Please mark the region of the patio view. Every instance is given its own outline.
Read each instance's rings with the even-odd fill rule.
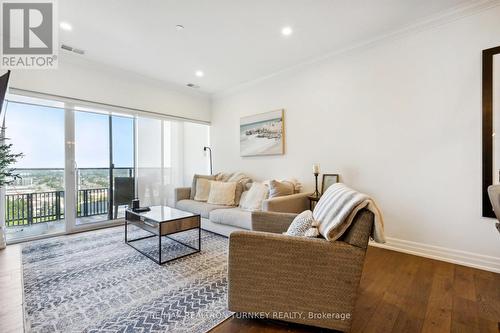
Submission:
[[[64,173],[64,169],[16,169],[21,178],[8,187],[5,198],[6,223],[10,235],[14,236],[21,231],[23,235],[40,233],[41,229],[53,228],[63,230],[64,226],[65,208]],[[79,189],[76,195],[76,210],[77,224],[90,223],[104,219],[112,219],[114,215],[123,218],[125,206],[119,205],[116,213],[114,207],[110,207],[109,170],[105,168],[85,168],[78,170]],[[114,176],[133,179],[134,167],[118,168],[113,170]],[[29,233],[27,227],[33,227]]]
[[[70,110],[62,103],[51,105],[40,105],[36,99],[23,99],[18,102],[9,101],[6,106],[6,133],[15,150],[24,154],[14,167],[19,177],[6,187],[5,204],[5,215],[8,241],[13,241],[53,233],[61,233],[66,231],[68,222],[72,223],[74,228],[94,223],[104,223],[123,216],[126,206],[134,196],[135,171],[134,166],[133,118],[76,109]],[[65,162],[65,157],[68,152],[68,142],[76,142],[73,146],[75,164],[68,166]],[[72,123],[73,131],[72,138],[68,138],[67,127],[68,122]],[[71,182],[76,185],[68,187],[68,175],[65,175],[65,166],[69,171]],[[72,202],[72,207],[68,207],[69,197]],[[67,193],[69,187],[71,192]]]
[[[13,146],[13,151],[25,154],[12,166],[19,177],[6,187],[4,207],[5,211],[7,242],[15,242],[56,233],[67,233],[114,225],[125,215],[125,210],[133,198],[139,197],[143,205],[168,204],[172,198],[170,194],[174,187],[190,181],[190,174],[207,171],[208,161],[204,156],[202,148],[208,144],[209,129],[207,125],[139,115],[134,115],[56,101],[16,95],[10,95],[4,106],[6,134]]]

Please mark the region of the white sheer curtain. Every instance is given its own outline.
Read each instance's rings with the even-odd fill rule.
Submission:
[[[136,167],[137,189],[137,194],[142,206],[158,205],[162,204],[161,200],[162,196],[161,172],[162,166],[162,121],[158,119],[138,117],[136,123]]]
[[[190,185],[193,173],[208,174],[208,157],[203,152],[203,147],[208,145],[208,136],[209,126],[202,124],[138,116],[136,126],[136,165],[137,193],[142,206],[163,205],[174,206],[173,193],[176,187]]]
[[[182,142],[178,141],[180,124],[175,121],[144,117],[138,117],[136,125],[136,145],[137,149],[136,153],[137,191],[138,197],[141,202],[141,206],[162,205],[171,205],[173,202],[173,189],[182,184],[182,158],[181,153]]]

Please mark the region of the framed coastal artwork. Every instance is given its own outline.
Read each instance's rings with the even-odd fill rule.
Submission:
[[[277,155],[284,154],[284,141],[285,137],[284,126],[284,109],[273,111],[240,118],[240,155],[244,157],[247,156],[254,156]]]

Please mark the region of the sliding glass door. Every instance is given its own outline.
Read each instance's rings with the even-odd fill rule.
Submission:
[[[135,121],[134,117],[128,116],[111,115],[110,119],[111,123],[111,171],[110,175],[112,180],[111,189],[112,195],[111,202],[110,219],[125,218],[125,210],[136,196],[135,189],[135,148],[134,140],[135,136]]]
[[[89,111],[79,108],[73,111],[74,131],[74,173],[76,206],[74,223],[69,224],[70,229],[86,228],[93,225],[104,225],[113,223],[113,220],[124,217],[125,210],[135,196],[134,163],[134,118],[116,115],[107,112],[96,110]]]
[[[45,95],[30,97],[8,94],[6,105],[6,134],[13,146],[13,151],[25,154],[13,167],[20,176],[7,186],[4,206],[8,243],[56,234],[61,234],[119,224],[131,199],[139,197],[143,206],[160,205],[174,206],[173,193],[175,187],[190,185],[193,173],[208,173],[208,157],[204,153],[203,147],[208,145],[209,126],[171,119],[158,115],[111,107],[96,108],[92,103],[80,104],[68,99],[45,99]]]
[[[66,207],[64,197],[64,164],[65,152],[64,148],[65,118],[65,111],[61,105],[47,106],[28,103],[24,101],[15,102],[9,101],[6,106],[5,133],[8,139],[7,144],[12,144],[12,150],[17,153],[23,153],[23,157],[14,164],[15,172],[19,177],[6,186],[5,201],[5,218],[7,241],[10,242],[52,234],[65,232],[65,211]],[[32,100],[28,102],[36,102]]]
[[[110,220],[109,212],[110,202],[110,188],[111,184],[110,177],[110,142],[109,115],[103,114],[79,111],[74,111],[75,157],[76,195],[76,225],[82,225]]]

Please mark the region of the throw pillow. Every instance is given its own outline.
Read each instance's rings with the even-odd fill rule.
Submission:
[[[246,191],[243,191],[241,195],[239,204],[238,206],[243,209],[243,206],[246,201],[246,197],[249,191],[248,190],[244,190]]]
[[[235,205],[239,205],[243,191],[244,191],[244,187],[242,183],[238,182],[236,183],[235,198]]]
[[[290,225],[288,229],[284,234],[291,236],[310,237],[317,237],[319,234],[317,228],[318,224],[313,217],[312,211],[308,210],[303,212],[296,216]]]
[[[206,202],[208,199],[210,191],[212,181],[207,179],[201,178],[199,178],[196,183],[196,191],[195,195],[194,200],[198,201],[202,201]]]
[[[293,194],[300,193],[302,189],[302,184],[295,179],[293,178],[289,179],[275,180],[278,182],[282,185],[286,185],[287,187],[291,187],[293,190]],[[267,180],[263,182],[265,183],[263,184],[270,186],[271,180]]]
[[[269,194],[269,188],[264,184],[255,182],[247,192],[244,197],[244,200],[240,200],[240,208],[251,211],[258,211],[262,210],[262,204],[263,200],[267,199]]]
[[[201,178],[211,180],[215,180],[215,176],[211,175],[200,175],[196,174],[193,176],[193,180],[191,188],[190,199],[193,200],[194,200],[196,193],[196,187],[197,179]]]
[[[220,172],[215,175],[215,180],[217,181],[221,181],[225,182],[229,181],[229,178],[232,177],[233,173],[230,173]]]
[[[293,186],[294,192],[295,193],[300,193],[302,189],[302,185],[297,179],[293,178],[290,179],[284,180],[281,181],[281,182],[289,184],[292,186]]]
[[[291,184],[287,182],[280,182],[275,180],[271,180],[270,182],[269,180],[269,198],[271,198],[290,195],[294,194],[294,186]]]
[[[235,197],[236,187],[237,183],[233,182],[226,182],[212,181],[211,183],[210,192],[208,198],[207,203],[211,204],[232,206],[235,205]]]
[[[236,182],[237,184],[235,199],[235,204],[237,205],[239,204],[242,192],[245,190],[246,184],[251,183],[252,181],[248,176],[243,173],[239,172],[237,172],[233,174],[225,181],[230,182]]]

